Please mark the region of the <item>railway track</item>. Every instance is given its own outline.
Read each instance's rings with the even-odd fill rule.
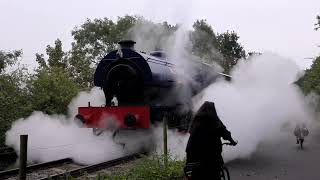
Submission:
[[[92,173],[97,171],[115,166],[121,164],[137,159],[141,157],[141,153],[137,153],[119,158],[101,163],[85,166],[74,163],[71,159],[67,158],[68,159],[62,159],[45,163],[33,165],[27,167],[27,179],[34,180],[34,179],[43,180],[48,180],[63,179],[68,176],[72,176],[73,178],[82,176],[85,173]],[[18,179],[19,168],[6,171],[0,171],[0,179],[5,179],[9,180]]]

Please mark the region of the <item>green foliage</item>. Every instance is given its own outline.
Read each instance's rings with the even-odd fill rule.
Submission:
[[[39,69],[61,68],[67,68],[67,57],[65,56],[66,54],[62,49],[62,44],[61,40],[57,39],[55,42],[55,46],[53,47],[47,44],[46,53],[49,57],[46,61],[43,54],[36,54],[36,61],[37,61],[39,65]]]
[[[17,62],[19,57],[21,57],[22,53],[22,50],[18,50],[11,52],[5,52],[0,50],[0,73],[2,73],[4,69],[8,66],[11,66]]]
[[[22,51],[15,51],[11,53],[0,51],[0,56],[2,64],[3,70],[0,74],[0,100],[1,104],[0,109],[0,133],[0,146],[4,145],[5,136],[5,132],[11,127],[11,123],[16,119],[24,117],[28,115],[32,112],[32,107],[30,106],[28,93],[25,88],[26,77],[26,73],[23,68],[18,67],[17,69],[9,72],[5,72],[5,67],[9,66],[14,65],[18,62],[20,56],[21,58]]]
[[[59,68],[53,68],[49,70],[45,69],[40,70],[37,74],[32,77],[28,83],[28,89],[30,93],[31,103],[34,110],[42,111],[48,114],[66,114],[68,105],[71,101],[77,94],[80,91],[76,83],[72,81],[69,77],[69,73],[63,69]]]
[[[67,66],[67,59],[65,58],[65,54],[62,49],[62,43],[58,38],[55,42],[55,46],[53,47],[52,48],[49,44],[48,47],[47,45],[46,52],[49,57],[47,61],[48,61],[49,67],[55,68],[53,67],[62,68],[66,68]]]
[[[218,48],[221,54],[222,53],[224,57],[222,64],[223,69],[224,67],[225,73],[229,73],[229,72],[234,65],[236,65],[239,59],[247,57],[243,47],[238,43],[239,36],[234,32],[228,32],[228,31],[224,33],[218,35],[217,39],[218,43]]]
[[[230,69],[237,63],[239,59],[247,57],[242,45],[238,43],[239,36],[234,32],[227,32],[220,34],[215,34],[211,26],[204,20],[198,20],[193,24],[194,31],[191,32],[191,39],[193,46],[192,50],[194,54],[208,61],[214,61],[221,65],[225,69],[225,73],[229,73]]]
[[[182,179],[183,175],[183,168],[186,162],[173,159],[169,156],[167,166],[164,165],[164,156],[161,156],[155,155],[150,157],[145,157],[136,164],[130,169],[126,171],[116,172],[113,173],[109,175],[104,175],[104,179],[113,180],[117,179],[120,180],[128,180],[126,179],[135,180],[140,180],[144,179],[153,180],[159,180],[178,179]]]
[[[0,80],[0,100],[1,104],[0,113],[0,132],[4,132],[0,134],[0,146],[2,146],[5,139],[5,134],[4,134],[11,126],[11,124],[14,120],[27,116],[31,111],[32,110],[28,99],[27,92],[22,88],[20,86],[16,81],[14,77],[6,75],[1,75]]]
[[[38,71],[43,71],[45,70],[50,71],[53,69],[58,70],[56,69],[61,69],[69,79],[73,81],[78,86],[83,89],[86,90],[93,86],[92,82],[94,69],[91,66],[91,61],[86,60],[84,53],[76,49],[74,49],[67,53],[62,50],[62,42],[58,39],[57,39],[54,46],[47,45],[46,52],[48,59],[45,59],[43,54],[36,54],[36,60],[39,65]]]
[[[199,57],[208,61],[215,61],[222,60],[217,51],[218,43],[217,38],[211,26],[204,20],[198,20],[193,24],[193,28],[194,30],[190,33],[190,37],[192,44],[192,52]]]
[[[304,76],[300,78],[297,82],[297,84],[301,87],[305,94],[310,94],[308,93],[313,92],[319,95],[320,95],[320,56],[316,58],[311,66],[311,68],[306,70]]]
[[[305,94],[315,93],[316,95],[320,95],[320,56],[318,56],[313,62],[313,63],[309,69],[305,70],[305,74],[296,82],[300,87]],[[317,23],[313,24],[315,25],[315,30],[319,30],[320,28],[320,17],[319,15],[315,18],[317,18]],[[317,109],[319,112],[320,108],[320,102],[317,102]]]
[[[91,65],[92,63],[90,59],[88,59],[82,51],[76,48],[73,48],[69,54],[68,61],[69,65],[68,69],[70,73],[71,76],[76,84],[83,89],[88,89],[91,87],[93,87],[93,79],[94,69]]]
[[[32,75],[27,83],[27,88],[30,95],[31,102],[33,110],[43,111],[48,114],[67,114],[67,107],[71,100],[76,96],[79,91],[79,85],[75,82],[71,72],[72,66],[70,66],[68,62],[68,58],[65,53],[62,49],[62,43],[58,38],[55,42],[55,46],[48,45],[46,51],[48,58],[46,61],[43,55],[36,54],[36,60],[39,64],[39,68],[37,69],[36,74]]]
[[[123,17],[118,17],[117,23],[107,18],[101,19],[96,19],[92,20],[88,19],[85,23],[80,26],[80,28],[76,27],[72,32],[72,37],[73,35],[75,41],[72,45],[73,56],[75,53],[81,53],[81,55],[75,54],[78,56],[83,57],[91,61],[96,62],[99,60],[108,52],[115,49],[118,41],[120,41],[130,28],[134,25],[137,20],[137,17],[129,16]]]

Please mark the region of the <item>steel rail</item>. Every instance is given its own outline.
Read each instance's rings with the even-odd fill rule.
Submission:
[[[63,158],[65,159],[54,160],[56,161],[51,161],[43,163],[36,164],[28,166],[27,167],[27,173],[30,173],[31,171],[41,169],[47,167],[54,166],[65,163],[71,163],[72,161],[72,159],[68,158]],[[0,171],[0,179],[1,179],[8,176],[18,175],[19,171],[19,168],[14,168],[16,169],[12,169],[4,171]]]
[[[83,167],[62,173],[55,175],[50,176],[45,178],[41,178],[40,180],[51,180],[62,179],[68,176],[74,178],[82,176],[84,172],[89,173],[95,172],[100,170],[108,168],[121,164],[131,161],[136,159],[141,158],[143,153],[136,153],[131,155],[130,155],[119,158],[112,160],[96,164]]]

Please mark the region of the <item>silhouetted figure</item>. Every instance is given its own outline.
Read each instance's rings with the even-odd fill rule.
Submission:
[[[187,164],[185,170],[191,167],[192,171],[192,180],[200,180],[207,179],[211,180],[220,179],[220,169],[224,163],[221,155],[222,151],[222,146],[221,137],[226,140],[230,141],[231,145],[235,145],[237,144],[233,139],[230,132],[226,128],[219,118],[216,111],[214,103],[206,101],[200,108],[194,117],[192,124],[190,128],[190,135],[186,149],[187,160]]]
[[[297,142],[295,143],[299,144],[299,142],[302,149],[303,147],[304,138],[307,136],[308,136],[309,132],[309,130],[307,129],[305,124],[303,123],[299,123],[301,124],[297,124],[294,130],[294,135],[296,136],[296,140]]]

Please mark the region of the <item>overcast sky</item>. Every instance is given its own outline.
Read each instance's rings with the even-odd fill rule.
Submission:
[[[167,21],[173,24],[182,23],[191,28],[192,23],[197,19],[207,19],[208,23],[211,24],[215,32],[223,32],[229,30],[234,30],[240,37],[240,41],[247,51],[272,52],[276,53],[294,60],[302,67],[308,66],[311,61],[303,58],[316,57],[320,52],[320,35],[320,31],[314,31],[314,24],[316,21],[316,15],[320,15],[320,0],[214,0],[160,0],[156,1],[140,0],[24,0],[0,0],[0,50],[6,50],[23,49],[24,53],[24,62],[30,64],[34,64],[34,53],[45,53],[45,46],[53,43],[55,39],[60,38],[63,42],[66,50],[68,49],[72,40],[71,31],[74,27],[82,24],[86,19],[101,18],[106,17],[114,19],[125,14],[134,15],[141,15],[156,22]]]

